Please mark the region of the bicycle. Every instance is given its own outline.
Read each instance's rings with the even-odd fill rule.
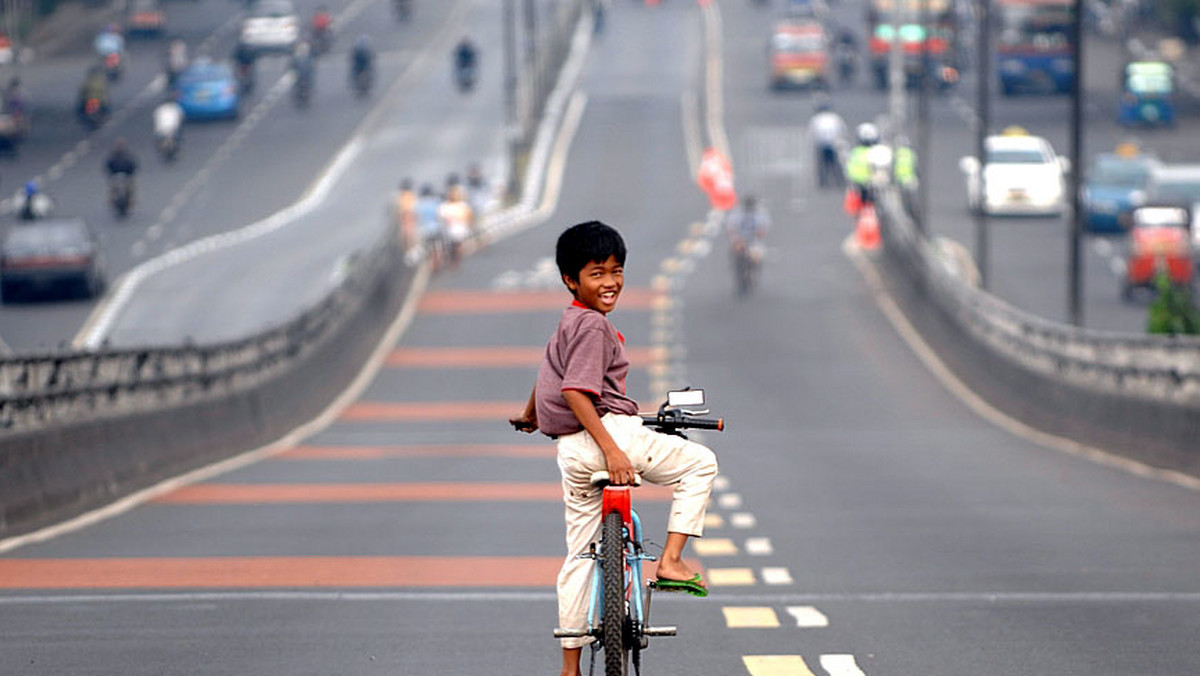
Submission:
[[[591,544],[588,551],[577,556],[599,562],[593,570],[586,629],[554,629],[555,638],[593,637],[589,673],[595,674],[596,654],[602,649],[605,654],[605,676],[627,676],[631,663],[635,674],[640,676],[641,652],[647,648],[650,637],[676,636],[676,626],[649,626],[651,595],[656,586],[654,580],[643,585],[642,562],[658,560],[644,550],[641,520],[632,506],[631,486],[609,485],[607,472],[601,471],[590,476],[592,484],[602,489],[602,523],[599,541]],[[724,419],[700,418],[709,411],[690,408],[704,406],[704,390],[690,389],[672,391],[655,414],[642,415],[643,424],[664,433],[687,438],[682,431],[688,429],[724,430]]]

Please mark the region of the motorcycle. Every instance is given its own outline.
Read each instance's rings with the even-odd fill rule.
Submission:
[[[102,65],[108,80],[115,82],[121,77],[123,70],[123,59],[120,52],[110,52],[102,57]]]
[[[477,77],[477,69],[475,65],[458,65],[455,69],[455,81],[460,91],[466,93],[472,91],[475,85]]]
[[[293,100],[295,104],[298,108],[305,108],[310,104],[313,85],[313,76],[311,70],[301,70],[296,73],[296,78],[292,88]]]
[[[107,119],[108,113],[108,109],[107,105],[101,98],[92,96],[85,99],[79,104],[78,114],[82,125],[89,131],[94,131],[104,124]]]
[[[256,70],[253,62],[239,62],[235,68],[235,78],[238,84],[239,92],[243,95],[248,95],[254,91],[256,80]]]
[[[747,243],[739,241],[733,245],[735,284],[736,291],[738,296],[748,295],[756,284],[759,270],[764,254],[764,247],[761,242],[757,241]]]
[[[357,98],[364,98],[368,96],[373,86],[374,74],[373,68],[367,68],[355,69],[351,76],[351,83],[354,93]]]
[[[109,202],[115,216],[119,219],[123,219],[128,216],[133,204],[134,187],[132,175],[125,173],[114,173],[109,176]]]
[[[839,81],[843,84],[848,84],[852,83],[856,75],[857,67],[857,53],[853,48],[847,45],[841,45],[836,48],[835,55],[836,66],[839,77]]]
[[[328,27],[320,28],[314,27],[311,31],[311,39],[312,51],[314,55],[318,56],[326,54],[331,50],[333,41],[332,29]]]
[[[175,133],[157,133],[155,139],[155,146],[164,162],[168,163],[173,162],[178,154],[180,147],[180,136],[177,130]]]

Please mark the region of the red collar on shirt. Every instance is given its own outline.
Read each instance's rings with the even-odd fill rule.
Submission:
[[[573,299],[571,306],[586,309],[591,309],[577,299]],[[617,336],[621,343],[625,343],[625,338],[621,332],[617,330]]]

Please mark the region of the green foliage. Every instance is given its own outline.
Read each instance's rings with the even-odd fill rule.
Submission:
[[[1157,298],[1151,305],[1149,309],[1147,328],[1148,333],[1155,334],[1182,335],[1200,335],[1200,311],[1193,300],[1190,286],[1173,284],[1165,274],[1160,274],[1155,281],[1159,292]]]
[[[43,17],[48,16],[53,13],[59,4],[59,0],[36,0],[35,7],[37,15]]]
[[[1200,14],[1200,0],[1158,0],[1157,5],[1158,18],[1166,29],[1177,35],[1184,35],[1192,33],[1194,29],[1188,25]]]

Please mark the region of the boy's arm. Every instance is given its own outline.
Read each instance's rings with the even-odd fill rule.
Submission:
[[[590,395],[580,390],[566,389],[562,394],[572,412],[580,423],[598,444],[604,455],[610,482],[615,485],[631,485],[635,481],[636,473],[628,458],[611,437],[603,425]]]
[[[510,424],[512,424],[516,430],[531,433],[537,431],[538,427],[536,411],[536,383],[524,410],[520,415],[509,419]]]

